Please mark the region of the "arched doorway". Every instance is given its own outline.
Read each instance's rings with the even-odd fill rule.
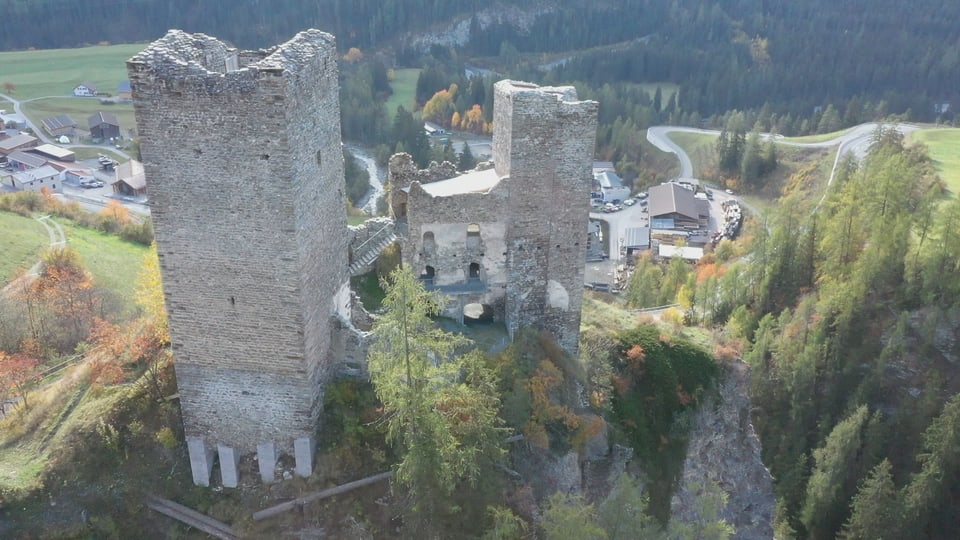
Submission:
[[[487,304],[477,303],[473,303],[464,305],[463,314],[463,325],[489,324],[494,321],[494,312],[493,307]]]

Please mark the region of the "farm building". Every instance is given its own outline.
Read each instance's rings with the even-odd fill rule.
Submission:
[[[0,113],[0,121],[1,127],[16,129],[26,129],[27,125],[26,119],[22,114],[14,113]]]
[[[114,193],[122,195],[133,196],[145,196],[147,193],[143,164],[136,160],[131,160],[116,167],[115,172],[115,179],[111,183]]]
[[[112,114],[99,111],[87,119],[91,137],[95,139],[105,140],[120,137],[120,127],[117,118]]]
[[[16,150],[7,156],[9,165],[15,170],[22,171],[39,168],[47,163],[48,158],[25,150]]]
[[[69,116],[65,114],[43,119],[41,123],[45,131],[55,137],[66,136],[71,137],[75,135],[76,129],[78,124]]]
[[[708,225],[709,211],[709,205],[701,203],[695,196],[694,192],[675,183],[667,183],[649,188],[649,213],[652,229],[676,229],[695,230]]]
[[[0,155],[7,156],[17,150],[31,148],[37,146],[39,142],[38,139],[32,136],[24,134],[19,134],[6,138],[0,139]]]
[[[70,150],[51,144],[42,144],[34,148],[29,149],[28,152],[34,154],[50,159],[67,162],[71,162],[76,161],[76,156],[74,152]]]

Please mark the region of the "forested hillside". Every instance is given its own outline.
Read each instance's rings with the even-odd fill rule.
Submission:
[[[679,2],[664,0],[613,0],[588,4],[571,0],[532,4],[518,0],[441,2],[430,0],[363,0],[192,2],[181,0],[89,0],[81,3],[62,0],[1,0],[0,8],[7,31],[0,38],[0,49],[55,48],[102,42],[129,42],[155,39],[172,26],[212,34],[248,48],[270,46],[311,25],[337,34],[340,47],[381,48],[387,46],[406,47],[397,37],[468,20],[470,33],[462,52],[470,56],[509,56],[516,53],[570,52],[617,43],[622,45],[596,53],[551,60],[558,69],[553,78],[560,81],[581,80],[596,86],[619,82],[671,82],[681,85],[680,107],[706,117],[733,109],[758,109],[768,102],[775,113],[807,117],[816,109],[832,103],[851,124],[888,113],[906,113],[922,121],[936,118],[935,104],[960,103],[960,3],[941,0],[903,2],[896,0],[814,0],[803,2],[732,0]],[[531,16],[521,21],[497,22],[476,13],[496,13],[508,5],[525,9]],[[530,72],[540,63],[527,65]]]
[[[954,233],[960,216],[960,200],[946,195],[922,146],[906,147],[897,131],[877,131],[873,148],[862,164],[847,160],[822,203],[800,173],[790,183],[776,213],[753,232],[752,251],[744,259],[720,266],[704,259],[676,295],[686,300],[689,318],[726,325],[727,331],[752,343],[744,358],[752,366],[754,421],[763,445],[764,460],[773,475],[778,499],[779,537],[830,538],[953,538],[960,504],[956,485],[960,475],[960,401],[956,344],[960,290],[960,246]]]

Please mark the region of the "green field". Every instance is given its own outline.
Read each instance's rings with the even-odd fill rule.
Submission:
[[[960,129],[952,128],[941,128],[937,129],[921,130],[913,132],[910,136],[910,141],[923,143],[927,146],[930,154],[936,164],[938,174],[946,184],[948,189],[955,195],[960,194]]]
[[[9,82],[15,86],[13,97],[22,100],[38,97],[71,95],[74,88],[82,82],[92,83],[102,92],[114,94],[118,84],[127,78],[125,61],[145,47],[141,44],[128,44],[124,45],[98,46],[73,49],[64,49],[6,52],[0,53],[0,66],[4,66],[0,74],[0,84]]]
[[[43,119],[62,114],[68,114],[78,125],[78,131],[85,133],[88,125],[87,120],[89,116],[101,111],[115,115],[120,125],[120,133],[126,138],[129,134],[129,130],[136,127],[132,104],[119,104],[105,105],[92,98],[77,98],[64,97],[60,98],[50,98],[27,102],[22,105],[22,110],[30,119],[33,123],[39,126]]]
[[[0,253],[4,253],[0,258],[0,287],[6,284],[18,269],[25,269],[30,267],[38,260],[43,248],[49,245],[49,236],[46,229],[36,220],[10,212],[0,211]]]
[[[68,221],[58,220],[64,228],[67,239],[67,245],[80,253],[84,266],[93,274],[95,284],[110,290],[117,294],[124,302],[127,309],[133,309],[137,277],[140,271],[143,259],[149,248],[145,246],[126,241],[117,236],[78,226]]]
[[[408,68],[404,69],[396,69],[394,73],[394,80],[390,83],[393,93],[387,101],[386,106],[388,117],[392,120],[396,113],[397,107],[402,106],[409,111],[413,111],[415,107],[415,98],[416,84],[421,70],[417,68]]]
[[[712,164],[715,160],[715,148],[717,136],[704,134],[683,132],[674,132],[669,134],[669,138],[682,148],[690,157],[693,167],[693,177],[698,178],[703,177],[703,170],[706,165]]]
[[[812,143],[828,141],[844,134],[853,128],[850,128],[842,130],[836,132],[798,137],[792,137],[786,138],[783,140],[787,142],[806,143]]]

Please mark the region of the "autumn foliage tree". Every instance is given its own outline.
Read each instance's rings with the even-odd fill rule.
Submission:
[[[30,386],[37,376],[40,363],[38,359],[23,353],[9,354],[4,351],[0,350],[0,389],[4,398],[12,398],[20,401],[24,409],[28,409],[27,394]]]

